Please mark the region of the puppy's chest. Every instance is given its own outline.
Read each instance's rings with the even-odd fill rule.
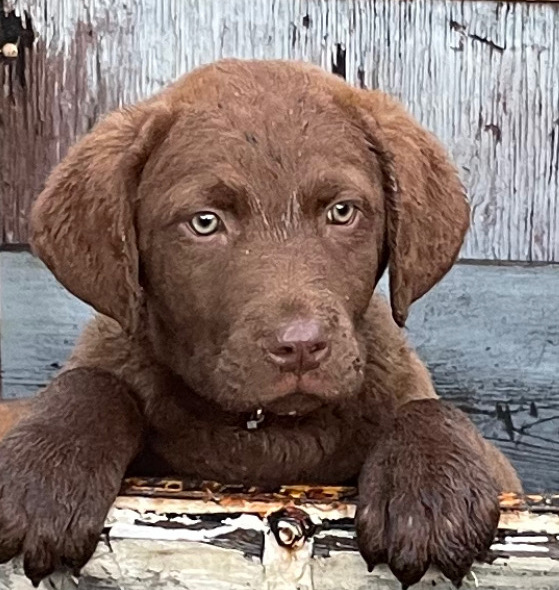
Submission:
[[[207,420],[184,414],[180,420],[176,415],[172,425],[153,424],[149,437],[150,448],[167,463],[177,474],[226,483],[266,486],[275,486],[299,483],[339,484],[357,475],[365,458],[367,447],[367,429],[357,421],[352,423],[346,417],[322,416],[302,422],[290,424],[265,423],[255,430],[249,430],[241,425],[221,424],[215,420]]]

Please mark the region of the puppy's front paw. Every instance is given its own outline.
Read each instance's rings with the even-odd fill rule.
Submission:
[[[35,438],[27,437],[21,439],[8,437],[0,443],[0,564],[22,553],[25,573],[34,586],[56,569],[67,568],[77,574],[94,552],[104,525],[104,520],[115,492],[114,483],[104,478],[104,474],[89,469],[86,461],[81,464],[72,450],[52,444],[38,431]]]
[[[458,587],[476,559],[481,559],[486,555],[495,536],[499,520],[498,490],[486,467],[476,439],[477,434],[460,412],[437,401],[422,401],[408,404],[387,432],[387,438],[370,455],[360,476],[359,501],[356,522],[359,548],[370,569],[385,562],[405,588],[419,582],[430,566],[435,566]]]

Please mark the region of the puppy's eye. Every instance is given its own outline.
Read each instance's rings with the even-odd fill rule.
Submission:
[[[328,209],[327,214],[327,219],[329,223],[336,225],[350,225],[354,220],[357,213],[357,208],[350,202],[338,202]]]
[[[195,214],[189,223],[193,232],[200,236],[209,236],[217,232],[221,227],[222,223],[220,217],[214,213],[208,212],[202,212]]]

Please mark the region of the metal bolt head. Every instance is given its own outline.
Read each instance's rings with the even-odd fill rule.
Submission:
[[[280,519],[277,524],[277,535],[279,544],[285,547],[292,547],[302,541],[305,535],[300,523],[287,519]]]
[[[269,516],[268,520],[271,530],[275,537],[278,544],[282,547],[292,549],[299,547],[314,533],[315,527],[310,518],[305,512],[296,508],[290,507],[274,513]]]

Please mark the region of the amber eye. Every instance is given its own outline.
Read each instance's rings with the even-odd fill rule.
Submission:
[[[348,225],[353,222],[357,213],[357,208],[350,202],[339,202],[330,207],[327,212],[327,218],[329,223],[337,225]]]
[[[221,220],[218,215],[210,212],[200,212],[193,216],[190,222],[190,226],[195,233],[200,236],[209,236],[217,232],[221,226]]]

